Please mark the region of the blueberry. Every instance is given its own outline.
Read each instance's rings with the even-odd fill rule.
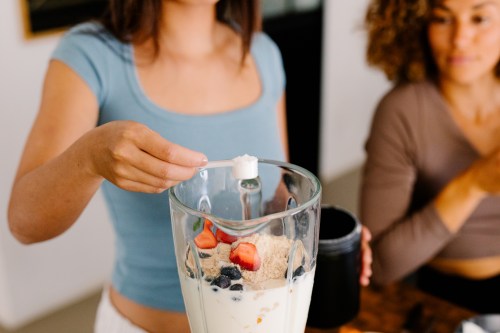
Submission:
[[[229,289],[233,291],[239,291],[243,290],[243,285],[241,284],[233,284],[235,285],[231,285]]]
[[[215,285],[223,289],[228,288],[231,284],[230,278],[224,275],[221,275],[217,277],[211,282],[211,285]]]
[[[227,267],[222,267],[220,271],[221,275],[224,275],[228,277],[232,280],[237,280],[241,279],[242,276],[240,271],[239,270],[236,266],[225,266]]]
[[[194,273],[191,268],[186,265],[186,270],[188,274],[188,275],[190,278],[194,278],[195,277]]]
[[[305,272],[305,271],[303,266],[299,266],[293,273],[293,278],[295,278],[304,274]]]

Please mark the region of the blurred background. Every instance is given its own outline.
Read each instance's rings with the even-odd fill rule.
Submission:
[[[24,333],[91,332],[95,311],[103,285],[109,281],[113,255],[113,235],[101,193],[97,195],[75,225],[61,237],[39,244],[23,246],[12,237],[8,229],[6,216],[10,188],[26,137],[37,112],[43,79],[50,55],[64,30],[45,32],[47,22],[54,22],[54,16],[75,19],[67,10],[87,1],[93,6],[101,0],[11,0],[0,2],[0,141],[3,156],[0,160],[0,302],[0,333]],[[364,58],[365,38],[362,25],[367,0],[263,0],[264,30],[276,41],[282,52],[287,76],[287,105],[291,162],[303,166],[318,175],[324,187],[323,202],[336,204],[357,213],[357,202],[360,168],[364,159],[363,147],[374,107],[381,95],[389,88],[389,84],[381,74],[367,67]],[[37,20],[36,27],[29,20]]]

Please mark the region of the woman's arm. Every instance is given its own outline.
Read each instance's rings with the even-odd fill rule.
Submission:
[[[413,114],[418,110],[408,109],[408,105],[419,105],[408,99],[394,101],[392,97],[382,101],[374,116],[370,135],[366,145],[367,157],[363,174],[360,205],[361,221],[371,230],[373,237],[372,245],[373,255],[373,279],[376,283],[385,284],[402,278],[433,258],[454,236],[440,218],[430,198],[428,203],[417,211],[409,213],[418,171],[415,140],[415,133],[411,130],[415,125],[413,120],[407,119],[405,115]]]
[[[15,237],[23,243],[28,243],[45,240],[55,236],[67,229],[77,218],[100,185],[103,178],[89,172],[88,160],[90,160],[89,151],[77,144],[69,148],[85,133],[95,127],[98,115],[98,108],[96,98],[82,80],[67,66],[57,61],[51,61],[44,82],[40,109],[26,143],[14,182],[11,194],[8,215],[10,228]]]
[[[76,220],[97,190],[104,178],[125,190],[158,193],[179,182],[192,176],[197,166],[202,166],[206,160],[205,156],[171,143],[141,124],[127,121],[112,122],[95,128],[98,117],[98,104],[94,95],[83,80],[71,69],[60,61],[51,61],[45,79],[40,110],[27,141],[13,186],[10,199],[8,216],[10,229],[16,238],[23,243],[29,243],[47,240],[60,234],[69,228]]]

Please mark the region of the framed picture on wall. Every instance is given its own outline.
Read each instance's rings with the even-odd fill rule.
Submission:
[[[25,33],[27,37],[35,36],[47,32],[60,30],[89,19],[101,16],[105,9],[108,0],[21,0],[25,18]]]

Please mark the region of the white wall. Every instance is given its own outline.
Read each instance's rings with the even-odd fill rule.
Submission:
[[[23,27],[20,0],[0,1],[0,150],[2,154],[0,161],[0,249],[0,325],[9,328],[15,328],[100,288],[110,275],[113,254],[112,233],[105,208],[100,194],[92,201],[91,205],[72,229],[61,237],[41,244],[25,246],[14,240],[8,229],[6,216],[9,192],[24,142],[37,110],[43,77],[49,56],[60,35],[53,35],[26,40],[23,36]]]
[[[322,96],[322,103],[320,163],[320,177],[327,193],[329,192],[328,183],[357,167],[364,161],[364,142],[368,133],[369,126],[376,103],[389,86],[388,82],[379,71],[367,67],[365,59],[365,46],[366,40],[363,28],[363,20],[368,0],[324,0],[325,7],[324,46]]]

